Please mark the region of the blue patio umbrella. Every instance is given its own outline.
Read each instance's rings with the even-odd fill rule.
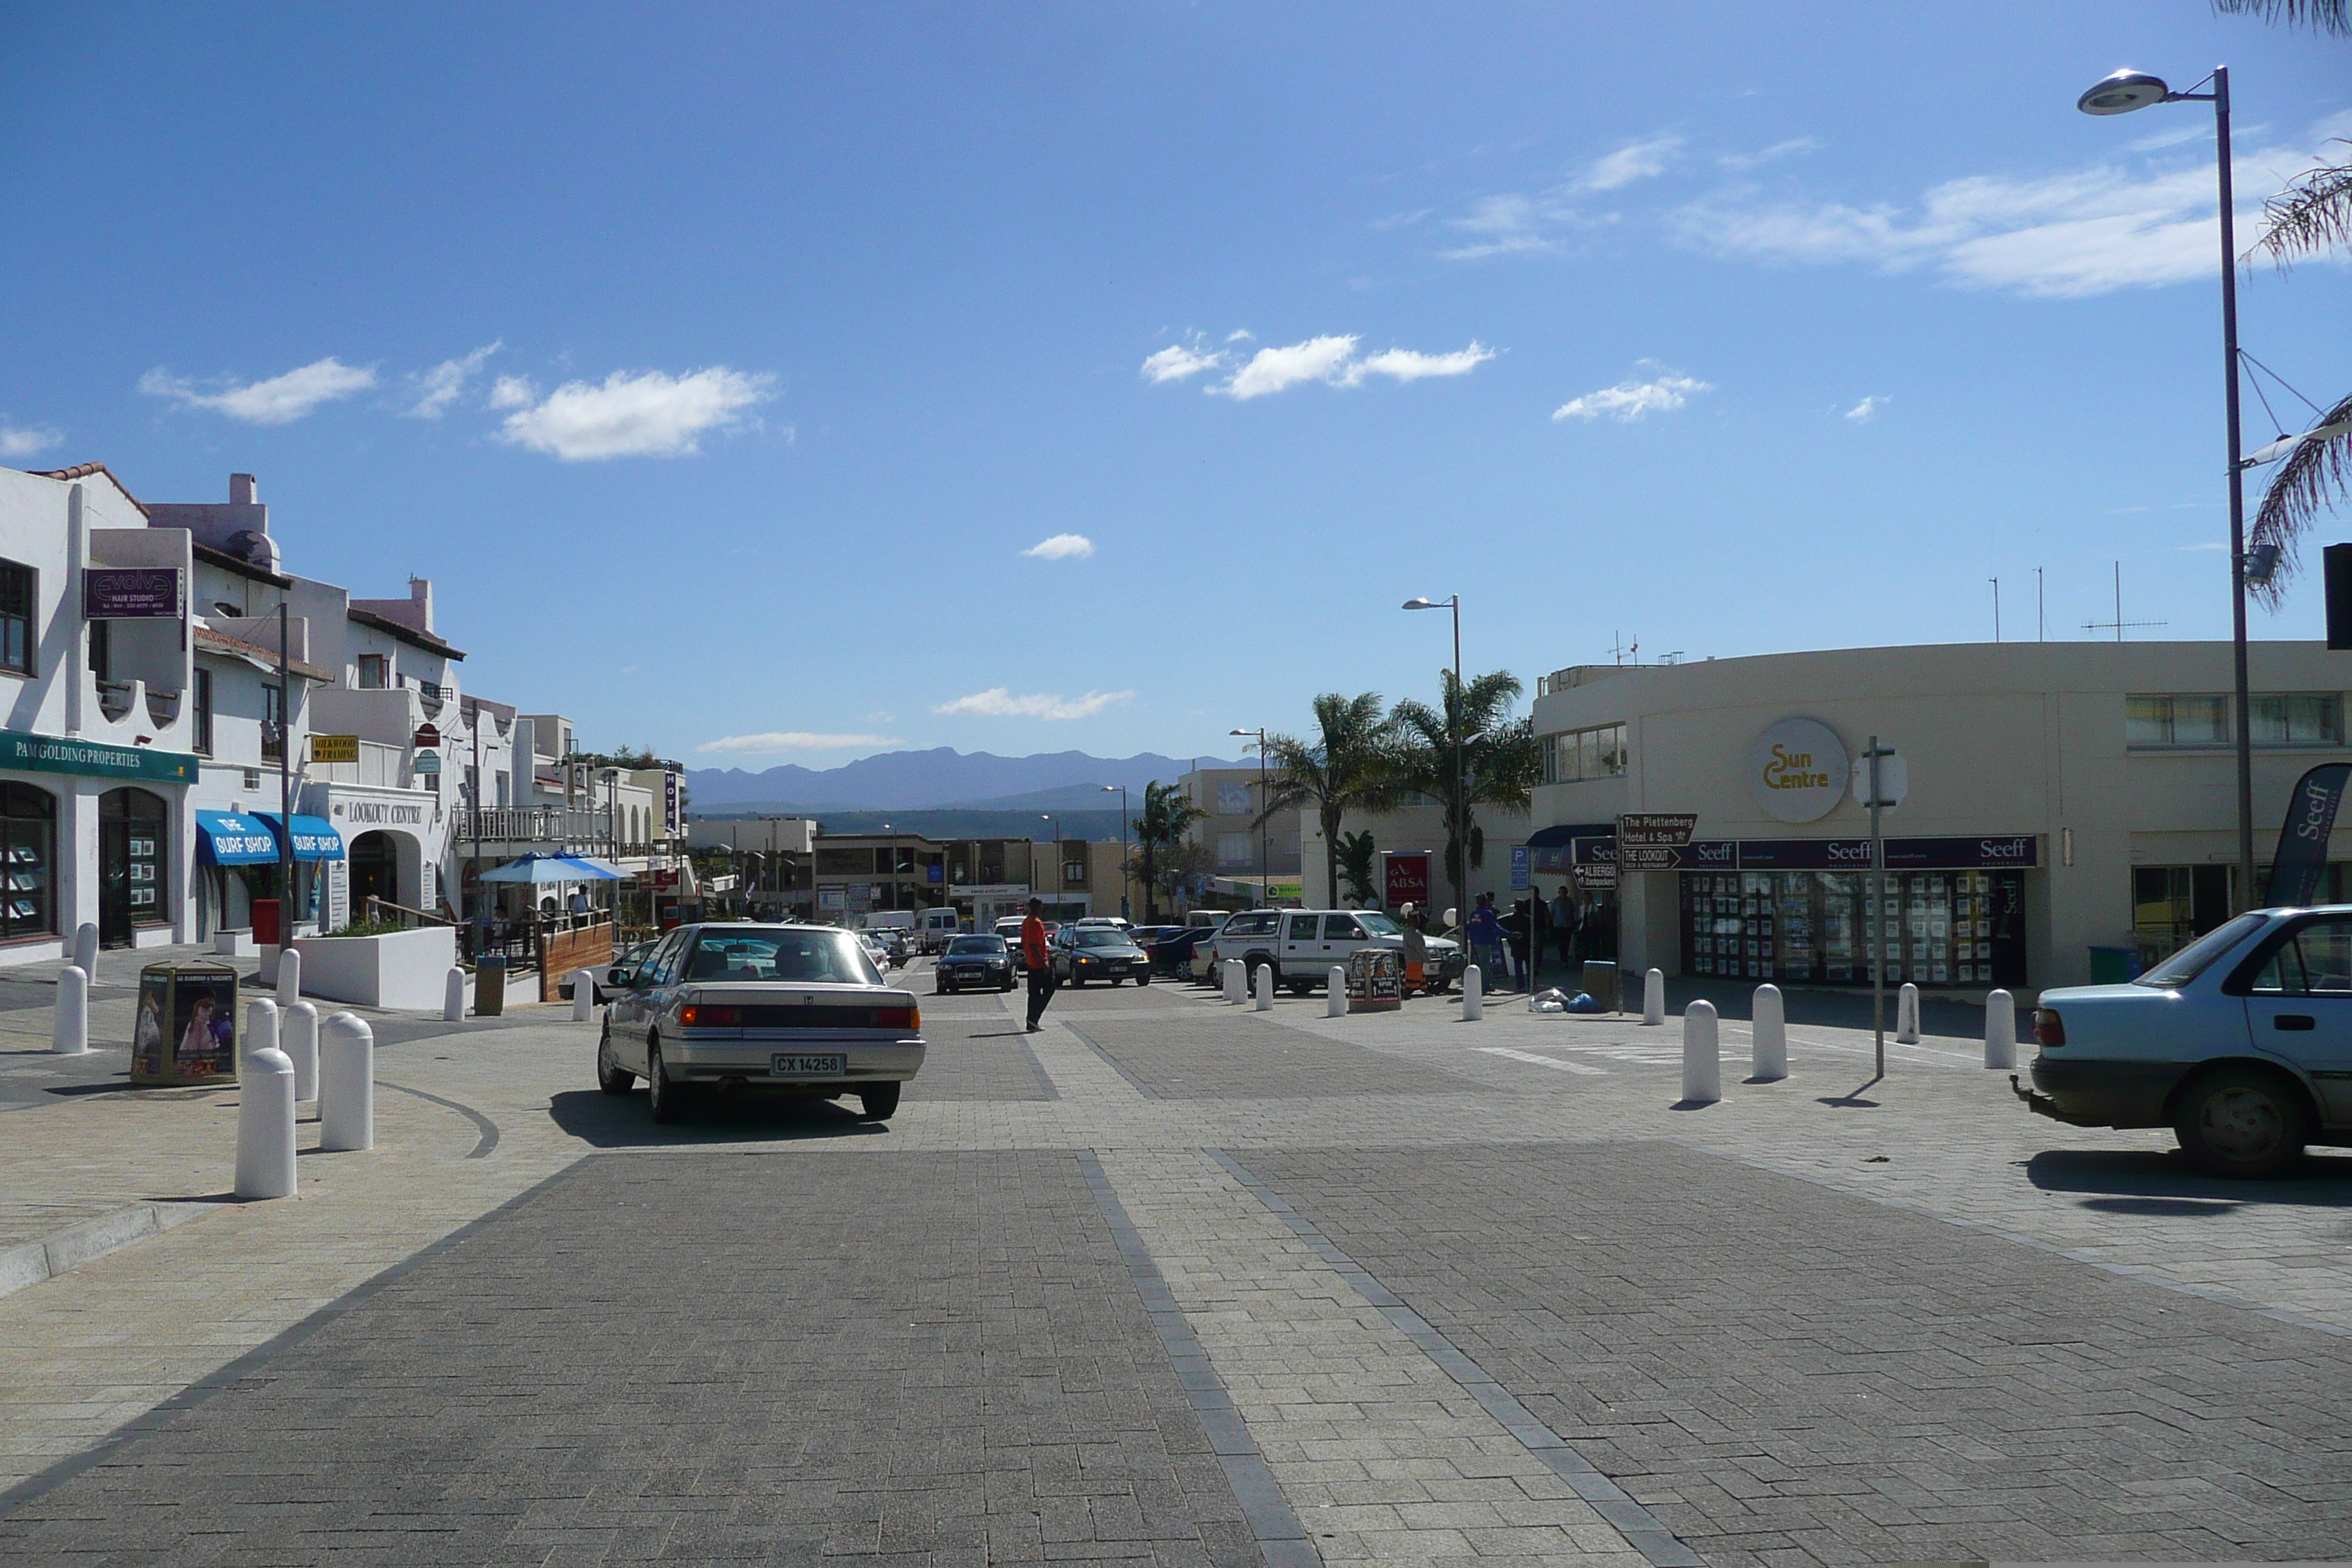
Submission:
[[[625,874],[598,861],[562,854],[534,851],[481,875],[479,880],[486,882],[518,883],[535,885],[617,879]]]

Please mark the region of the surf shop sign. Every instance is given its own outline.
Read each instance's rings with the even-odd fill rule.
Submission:
[[[1836,807],[1845,795],[1851,763],[1843,744],[1828,726],[1812,719],[1794,718],[1779,721],[1759,735],[1749,749],[1745,767],[1750,795],[1766,815],[1780,822],[1801,823],[1819,820]]]

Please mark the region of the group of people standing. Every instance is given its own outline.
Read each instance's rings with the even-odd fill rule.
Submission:
[[[1614,909],[1597,901],[1590,910],[1579,905],[1568,883],[1547,903],[1537,891],[1502,911],[1493,893],[1480,893],[1465,930],[1472,961],[1496,988],[1531,989],[1547,949],[1556,949],[1562,966],[1571,965],[1585,958],[1614,957]]]

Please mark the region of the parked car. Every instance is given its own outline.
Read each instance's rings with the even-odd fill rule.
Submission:
[[[1204,927],[1161,928],[1160,933],[1148,942],[1139,942],[1150,956],[1154,973],[1174,978],[1190,978],[1193,950],[1212,933]]]
[[[605,1016],[597,1053],[598,1084],[606,1095],[625,1096],[639,1078],[647,1084],[649,1111],[659,1123],[677,1121],[691,1094],[710,1088],[775,1090],[830,1098],[856,1094],[866,1119],[887,1120],[898,1108],[903,1084],[919,1073],[927,1052],[914,994],[889,985],[855,934],[826,927],[698,922],[667,932],[643,960],[608,970],[607,983],[617,994]]]
[[[1010,991],[1015,988],[1014,964],[1009,945],[1003,938],[992,934],[954,936],[935,966],[935,990],[941,994],[966,989],[983,988]]]
[[[2030,1068],[2033,1090],[2011,1083],[2031,1110],[2072,1125],[2118,1128],[2170,1127],[2192,1162],[2212,1174],[2248,1178],[2278,1176],[2294,1166],[2307,1144],[2352,1145],[2352,905],[2275,910],[2242,913],[2126,984],[2060,988],[2042,992],[2032,1026],[2040,1051]]]
[[[874,933],[886,952],[890,968],[903,968],[912,957],[912,945],[910,932],[904,928],[881,928]]]
[[[1303,996],[1325,982],[1330,966],[1346,964],[1350,954],[1364,947],[1402,948],[1403,927],[1380,910],[1262,910],[1239,912],[1227,921],[1209,944],[1212,949],[1211,972],[1225,959],[1239,959],[1247,965],[1253,989],[1260,968],[1271,966],[1276,983]],[[1425,981],[1432,993],[1445,991],[1467,966],[1463,946],[1445,938],[1428,937]]]
[[[593,990],[593,1005],[603,1005],[613,1000],[617,993],[609,987],[604,977],[614,967],[629,966],[639,963],[657,942],[657,939],[635,944],[614,957],[611,964],[602,971],[596,972]],[[559,994],[564,1001],[572,1000],[574,986],[568,975],[558,984]]]
[[[1058,934],[1052,944],[1052,963],[1057,982],[1079,988],[1095,980],[1116,985],[1131,978],[1139,986],[1150,984],[1151,970],[1148,956],[1118,928],[1078,923]]]

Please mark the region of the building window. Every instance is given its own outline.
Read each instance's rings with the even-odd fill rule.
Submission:
[[[1247,833],[1224,833],[1217,836],[1217,862],[1220,868],[1237,868],[1255,865],[1256,852],[1253,836]]]
[[[2197,694],[2133,694],[2126,697],[2126,744],[2134,747],[2157,747],[2224,745],[2232,741],[2229,714],[2229,700],[2226,696]]]
[[[32,568],[12,563],[0,563],[0,671],[26,676],[34,674],[34,652],[37,640],[34,625],[37,600],[37,575]]]
[[[2256,746],[2332,746],[2343,744],[2343,732],[2340,694],[2253,694],[2250,700],[2252,743]]]
[[[388,683],[388,659],[386,656],[376,654],[361,654],[357,661],[359,688],[364,689],[384,689]]]
[[[279,761],[285,754],[285,710],[283,688],[275,684],[263,686],[264,710],[261,740],[261,757],[267,761]]]
[[[2141,969],[2147,969],[2229,919],[2231,867],[2224,865],[2144,866],[2132,868],[2135,940]]]
[[[1553,784],[1624,776],[1627,765],[1626,724],[1619,723],[1561,732],[1545,738],[1545,783]]]
[[[9,784],[0,786],[0,941],[55,933],[53,884],[55,801],[47,793],[27,785]]]
[[[194,672],[192,730],[192,744],[197,753],[210,755],[213,750],[213,671],[199,667]]]

